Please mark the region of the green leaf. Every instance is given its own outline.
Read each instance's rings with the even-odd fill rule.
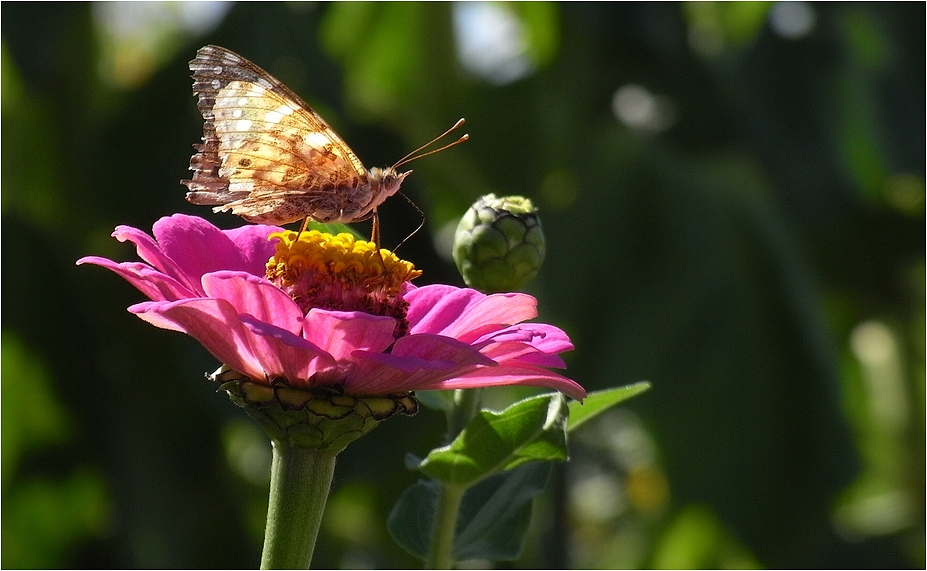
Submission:
[[[552,462],[536,462],[523,465],[509,471],[488,477],[466,492],[461,504],[454,546],[454,555],[457,560],[475,559],[506,560],[519,558],[531,519],[533,498],[545,489],[553,466]]]
[[[631,385],[589,393],[581,405],[578,401],[569,402],[569,420],[567,430],[569,433],[613,406],[647,390],[652,386],[649,382],[643,381]]]
[[[451,444],[432,450],[419,466],[419,470],[433,478],[451,485],[468,486],[496,472],[512,469],[524,463],[536,460],[563,460],[567,458],[566,437],[565,429],[568,411],[565,399],[560,393],[536,396],[516,403],[499,413],[483,410],[477,414]]]
[[[422,560],[426,558],[430,545],[440,483],[433,480],[420,480],[404,490],[393,507],[387,519],[387,528],[393,540],[405,550]]]
[[[517,558],[522,550],[525,535],[530,523],[533,498],[545,489],[552,467],[552,462],[525,464],[513,470],[491,476],[466,491],[461,503],[455,534],[454,558],[458,560],[473,559],[504,560]],[[434,515],[441,484],[433,480],[416,482],[402,493],[387,519],[387,528],[394,541],[414,556],[424,560],[430,546]]]

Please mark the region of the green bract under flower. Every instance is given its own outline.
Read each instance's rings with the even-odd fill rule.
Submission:
[[[335,385],[315,390],[298,389],[290,386],[283,379],[267,384],[254,382],[238,372],[224,366],[208,377],[221,385],[220,389],[226,391],[231,399],[255,419],[270,438],[294,447],[317,449],[335,453],[340,452],[351,442],[375,428],[380,422],[396,414],[415,415],[419,405],[410,392],[373,397],[360,397],[343,394],[343,387]]]

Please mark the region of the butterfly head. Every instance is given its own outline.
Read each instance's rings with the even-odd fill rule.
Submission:
[[[374,194],[376,203],[375,206],[382,202],[387,198],[395,194],[399,189],[403,181],[413,171],[399,172],[392,167],[382,168],[371,168],[369,171],[369,178],[371,185],[376,189]]]

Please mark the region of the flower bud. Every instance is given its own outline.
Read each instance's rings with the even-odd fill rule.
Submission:
[[[467,285],[484,293],[490,293],[521,290],[537,274],[545,255],[545,241],[539,218],[531,201],[525,197],[513,196],[498,198],[493,194],[487,194],[473,204],[458,224],[454,241],[453,256],[457,266]]]

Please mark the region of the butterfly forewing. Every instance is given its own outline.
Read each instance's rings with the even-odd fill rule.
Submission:
[[[230,210],[250,221],[283,224],[308,217],[322,221],[350,222],[367,217],[375,205],[377,188],[371,185],[369,173],[343,140],[306,104],[281,83],[255,65],[234,53],[216,46],[200,48],[191,64],[199,109],[204,119],[203,144],[195,146],[198,152],[191,159],[192,180],[183,181],[190,189],[186,199],[195,204],[218,205],[215,210]]]

